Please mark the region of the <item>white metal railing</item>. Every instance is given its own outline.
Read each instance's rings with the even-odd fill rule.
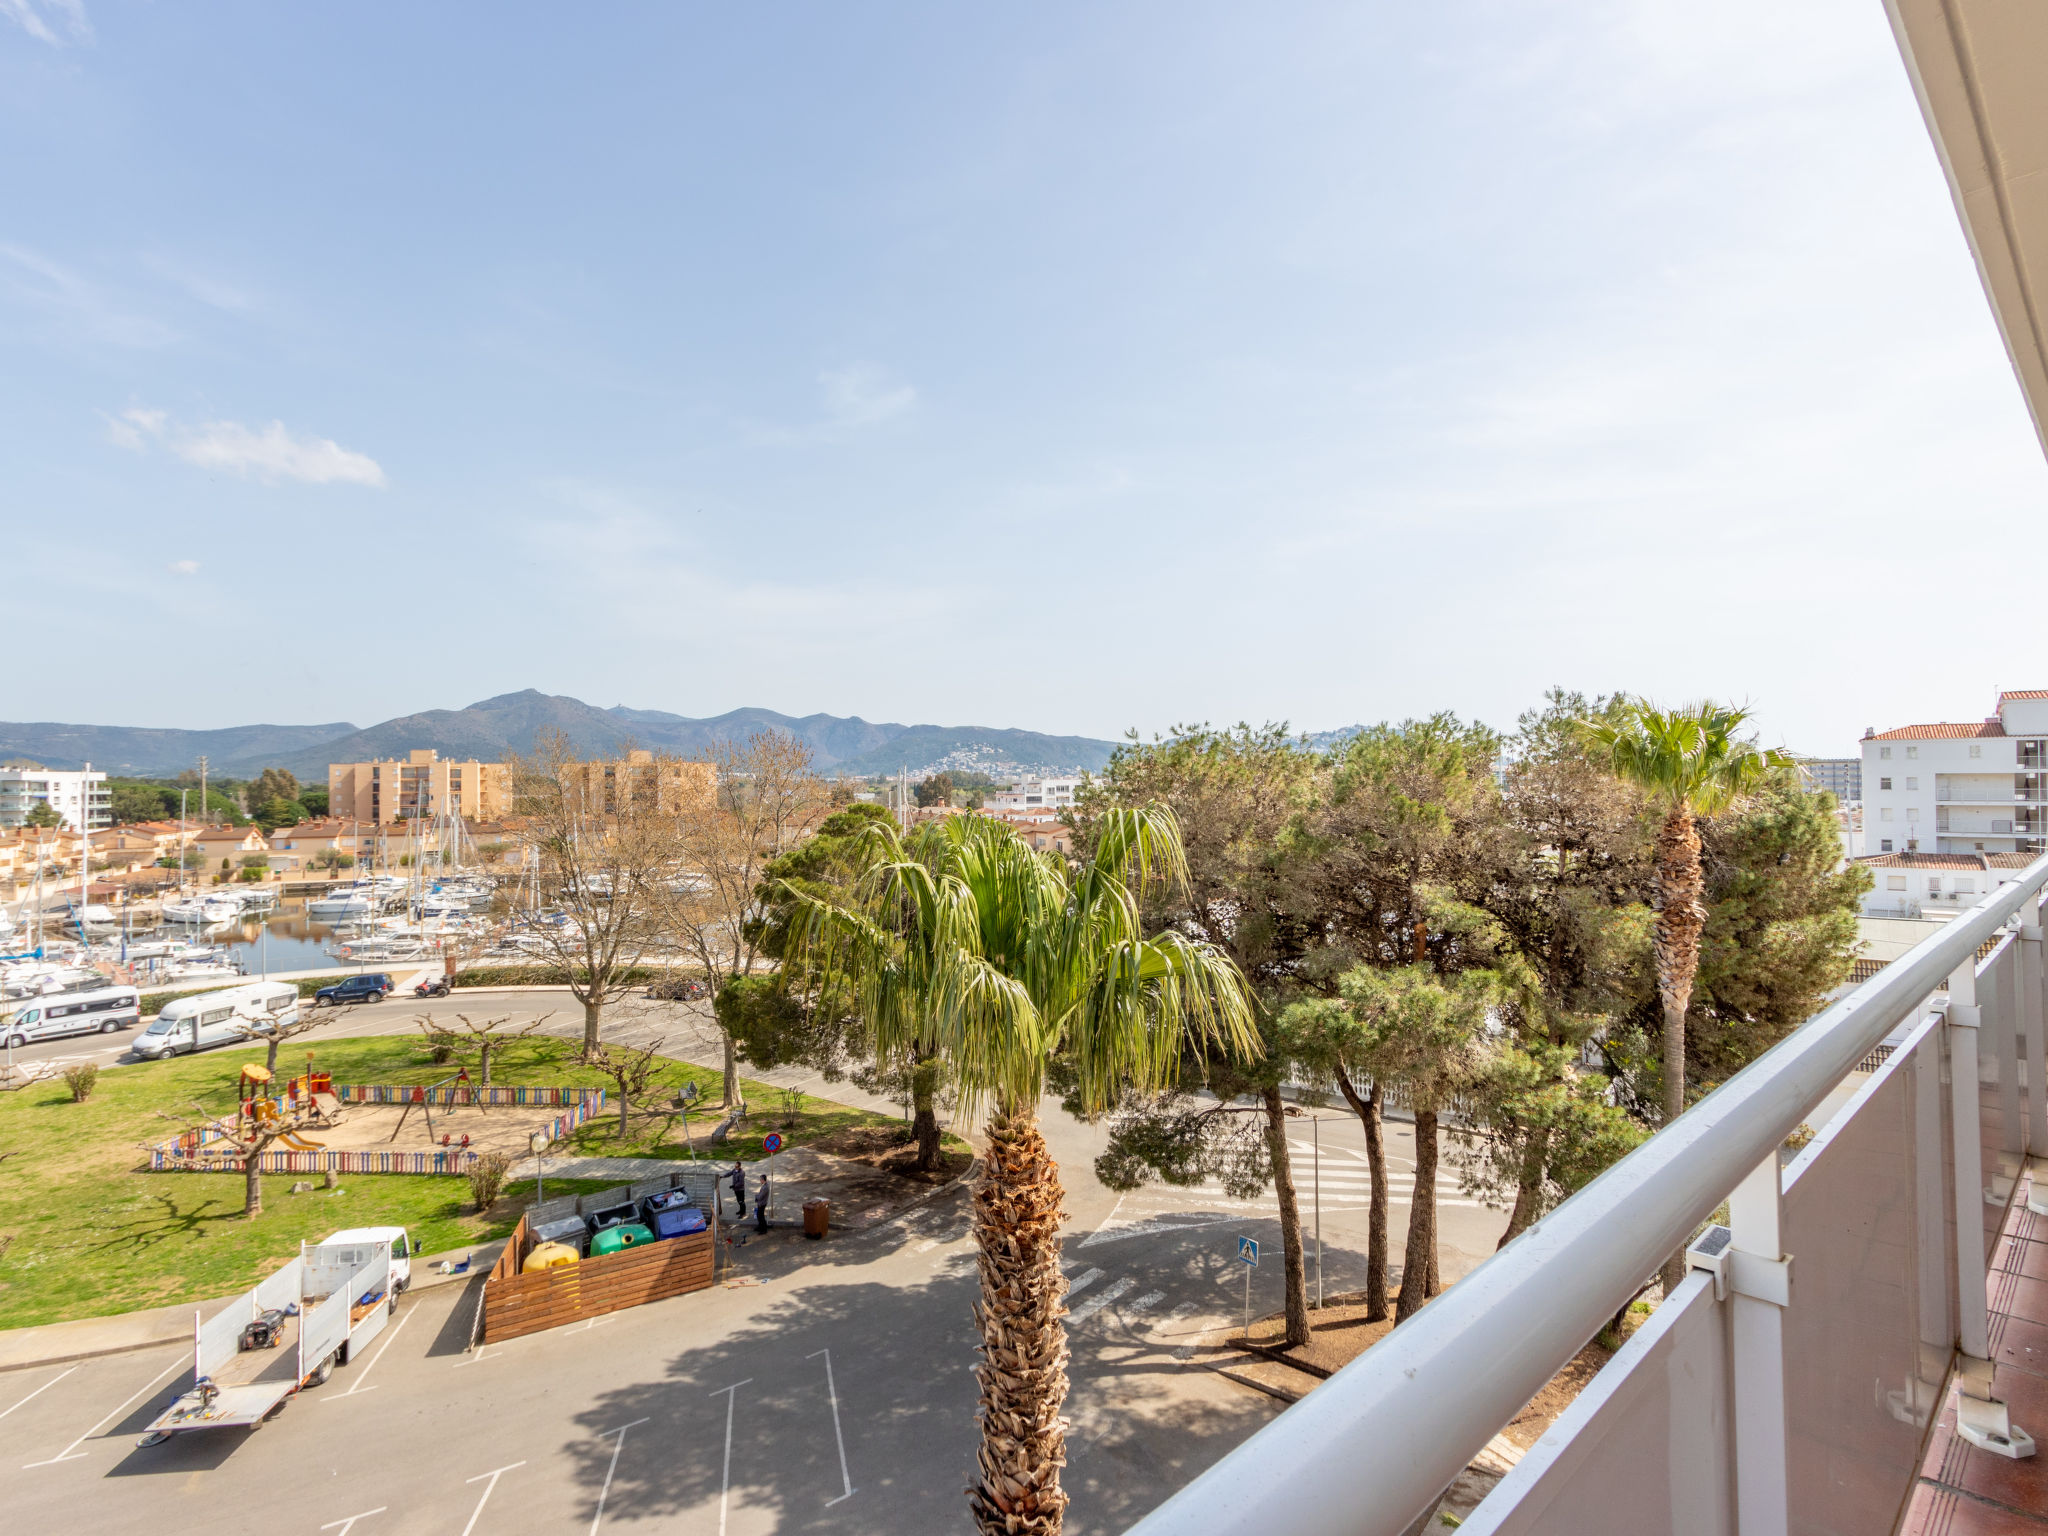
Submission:
[[[2008,1455],[2022,1442],[1989,1392],[1985,1264],[2030,1153],[2048,1148],[2042,1073],[2045,979],[2040,898],[2048,873],[2044,856],[1768,1052],[1140,1521],[1132,1536],[1397,1536],[1412,1529],[1469,1461],[1726,1201],[1733,1215],[1717,1278],[1694,1272],[1463,1526],[1469,1533],[1687,1533],[1892,1532],[1914,1481],[1931,1413],[1960,1361],[1965,1436]],[[1780,1170],[1781,1144],[1887,1038],[1903,1028],[1906,1036],[1790,1165]]]

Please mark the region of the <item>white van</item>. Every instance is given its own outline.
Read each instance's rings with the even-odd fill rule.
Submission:
[[[146,1060],[246,1042],[269,1032],[274,1026],[298,1022],[298,989],[290,983],[260,982],[171,1000],[132,1047],[134,1054]]]
[[[16,1048],[36,1041],[83,1033],[110,1033],[138,1023],[140,994],[133,986],[103,986],[43,994],[25,1002],[0,1024],[0,1038]]]

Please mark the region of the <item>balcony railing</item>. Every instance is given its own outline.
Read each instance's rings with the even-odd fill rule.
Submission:
[[[1696,1268],[1463,1525],[1463,1536],[1687,1531],[1709,1536],[1892,1532],[1915,1484],[1928,1427],[1954,1375],[1962,1377],[1961,1435],[1983,1449],[2010,1455],[2018,1439],[1990,1388],[1986,1262],[2030,1154],[2048,1149],[2048,1095],[2043,1092],[2045,856],[1824,1012],[1530,1229],[1132,1528],[1139,1536],[1396,1536],[1411,1529],[1478,1452],[1725,1201],[1733,1213],[1722,1251]],[[1889,1037],[1894,1047],[1850,1100],[1782,1170],[1783,1141]]]

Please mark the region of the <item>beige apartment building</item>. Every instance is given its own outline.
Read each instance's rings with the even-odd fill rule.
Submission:
[[[612,814],[624,803],[671,812],[708,801],[716,790],[716,771],[709,763],[665,758],[659,760],[648,750],[630,750],[624,759],[570,763],[562,770],[565,789],[580,789],[586,805],[602,814]]]
[[[433,749],[412,750],[407,758],[329,765],[329,815],[378,826],[406,820],[458,817],[464,820],[498,819],[511,810],[511,786],[508,765],[473,761],[442,761]]]

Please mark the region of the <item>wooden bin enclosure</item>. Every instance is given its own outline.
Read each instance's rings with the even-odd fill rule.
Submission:
[[[716,1200],[707,1207],[711,1225],[705,1231],[657,1241],[527,1275],[518,1270],[536,1243],[530,1232],[530,1215],[522,1217],[485,1284],[479,1316],[482,1343],[503,1341],[583,1319],[710,1287],[713,1282],[718,1223]],[[626,1192],[622,1190],[584,1199],[594,1209]]]

